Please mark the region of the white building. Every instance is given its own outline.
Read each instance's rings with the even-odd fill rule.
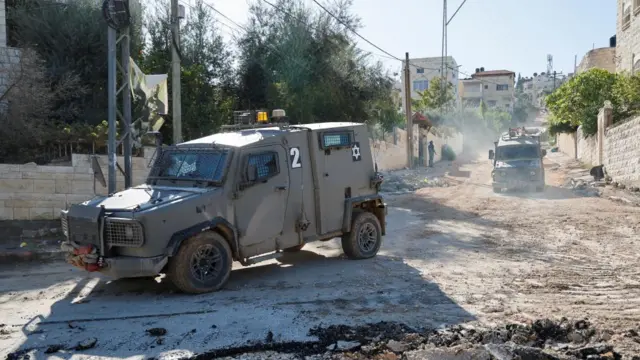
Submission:
[[[442,77],[441,72],[443,57],[430,57],[426,58],[419,58],[409,59],[411,96],[414,100],[419,98],[418,90],[421,92],[428,89],[431,82],[434,78]],[[453,85],[454,92],[457,98],[458,90],[458,65],[453,57],[449,56],[445,58],[446,76],[447,80]],[[403,100],[405,97],[405,79],[402,75],[402,86],[401,93]],[[405,103],[403,103],[402,107],[404,112]],[[405,65],[403,60],[403,70]]]
[[[482,101],[489,108],[494,108],[508,111],[512,110],[515,99],[515,72],[507,70],[494,70],[484,71],[484,68],[479,68],[470,78],[461,80],[461,103],[463,107],[479,107]]]
[[[529,96],[534,106],[540,108],[544,108],[544,98],[562,84],[569,78],[563,74],[556,74],[554,79],[554,74],[548,74],[543,72],[532,77],[524,79],[523,92]]]

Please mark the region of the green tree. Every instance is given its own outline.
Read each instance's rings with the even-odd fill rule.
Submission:
[[[52,0],[12,0],[6,17],[8,25],[16,36],[10,40],[13,46],[27,47],[33,49],[42,61],[46,70],[47,81],[54,85],[70,77],[79,77],[80,83],[89,91],[80,91],[68,94],[63,98],[57,100],[55,113],[50,114],[54,119],[69,123],[76,122],[87,122],[95,125],[106,118],[107,104],[106,84],[107,72],[107,48],[106,27],[101,8],[101,3],[90,0],[80,0],[69,2],[60,2]],[[141,17],[141,8],[134,7],[133,18],[132,54],[136,57],[143,45],[140,31]]]
[[[342,120],[364,122],[372,117],[371,109],[381,100],[390,98],[393,82],[380,63],[372,63],[368,55],[355,47],[356,42],[343,25],[316,7],[309,8],[302,2],[295,0],[274,0],[277,10],[259,1],[251,6],[248,30],[239,41],[240,52],[238,101],[242,108],[284,108],[293,122],[338,121]],[[341,22],[354,29],[359,29],[359,19],[350,12],[352,0],[334,3],[330,10],[340,17]]]
[[[204,136],[214,133],[231,118],[234,105],[235,90],[233,84],[234,78],[231,66],[231,54],[223,42],[210,9],[202,0],[197,0],[190,8],[183,25],[181,36],[181,94],[183,133],[183,138],[187,140]],[[140,68],[146,73],[168,73],[170,69],[171,47],[169,2],[165,1],[156,11],[147,15],[145,28],[149,41]],[[162,130],[166,138],[172,139],[170,116]]]
[[[592,135],[597,132],[597,115],[606,100],[611,100],[614,107],[614,121],[618,119],[621,111],[619,98],[612,96],[614,88],[619,76],[602,69],[592,69],[579,74],[563,84],[552,93],[545,98],[546,105],[552,115],[549,122],[556,129],[570,129],[581,125],[585,134]]]
[[[453,111],[455,107],[455,95],[453,86],[450,82],[446,81],[440,77],[435,77],[430,81],[428,89],[418,93],[420,98],[414,101],[416,108],[423,111],[430,110],[442,110],[443,113],[448,113]]]

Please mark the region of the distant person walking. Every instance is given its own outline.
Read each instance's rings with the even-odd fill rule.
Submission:
[[[429,161],[429,167],[433,167],[434,157],[436,153],[435,151],[435,147],[433,143],[433,141],[429,141],[428,149]]]

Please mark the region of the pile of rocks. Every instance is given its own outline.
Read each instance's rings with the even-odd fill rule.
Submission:
[[[575,193],[581,196],[590,197],[599,197],[601,194],[601,188],[605,186],[605,181],[589,181],[582,179],[578,179],[570,178],[565,182],[564,187],[570,189]]]
[[[260,350],[256,349],[250,354],[247,353],[232,355],[227,359],[246,359],[289,358],[293,354],[308,360],[341,359],[378,359],[382,360],[411,359],[478,359],[583,360],[623,359],[621,355],[615,351],[613,346],[607,343],[614,334],[610,331],[594,329],[586,319],[574,322],[564,319],[557,321],[544,319],[527,324],[512,324],[491,328],[483,328],[466,325],[462,325],[435,330],[413,329],[401,324],[384,322],[355,327],[341,325],[312,329],[309,334],[318,338],[318,342],[289,344],[290,348],[282,347],[271,347]],[[200,355],[197,359],[208,359],[206,355]],[[640,360],[637,356],[628,359]],[[634,329],[633,334],[638,335]]]
[[[420,169],[418,170],[404,170],[393,172],[388,172],[383,174],[384,180],[381,186],[381,191],[385,193],[409,193],[425,187],[448,187],[449,185],[448,181],[442,177],[434,176],[435,175],[427,170]]]

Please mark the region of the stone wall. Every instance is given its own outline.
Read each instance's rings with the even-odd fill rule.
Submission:
[[[72,166],[39,166],[33,163],[22,165],[0,164],[0,220],[49,220],[57,218],[61,209],[67,208],[71,204],[86,201],[96,195],[103,195],[107,194],[107,189],[94,179],[89,155],[72,154]],[[133,184],[139,184],[144,182],[149,170],[147,165],[154,154],[155,148],[145,148],[144,157],[134,157],[132,162],[133,174]],[[107,181],[107,155],[97,157]],[[124,178],[118,170],[117,177],[118,190],[124,189]],[[118,163],[123,166],[123,157],[118,157]]]
[[[605,134],[605,140],[603,144],[603,150],[604,164],[608,174],[616,181],[631,184],[636,184],[640,183],[640,116],[628,121],[616,124],[606,129]]]
[[[576,70],[576,73],[581,73],[593,68],[597,68],[606,70],[612,73],[616,71],[616,64],[615,60],[616,54],[616,47],[608,47],[606,48],[600,48],[591,50],[586,53],[582,59]]]

